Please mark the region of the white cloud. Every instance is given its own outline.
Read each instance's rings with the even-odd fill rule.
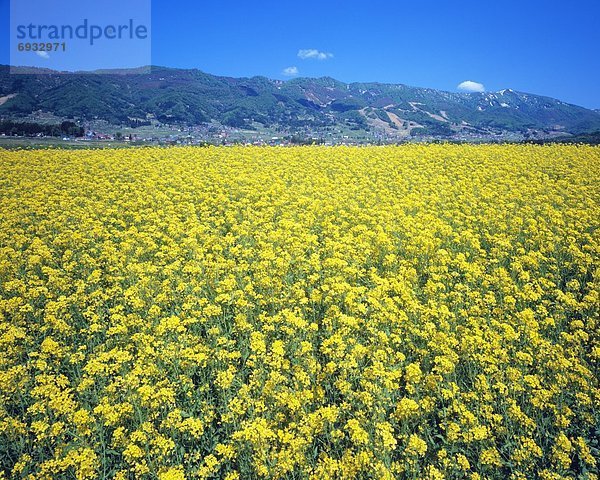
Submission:
[[[485,88],[483,84],[476,82],[468,80],[459,84],[457,87],[460,90],[468,92],[485,92]]]
[[[35,53],[42,58],[47,59],[51,58],[47,52],[48,51],[36,51]]]
[[[316,49],[302,49],[298,51],[298,57],[302,59],[311,59],[324,60],[328,59],[333,58],[334,54],[327,52],[322,52]]]
[[[299,73],[299,71],[297,67],[295,66],[292,66],[285,68],[282,72],[283,75],[288,76],[297,76]]]

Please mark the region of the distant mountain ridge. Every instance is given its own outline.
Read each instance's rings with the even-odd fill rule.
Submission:
[[[82,120],[102,119],[115,124],[152,119],[168,124],[196,125],[208,122],[216,122],[230,127],[251,129],[260,126],[292,130],[325,128],[338,126],[355,130],[380,131],[397,138],[419,135],[435,137],[454,137],[462,135],[486,135],[516,132],[524,133],[535,131],[549,135],[576,135],[600,130],[600,112],[573,105],[551,98],[507,89],[496,92],[474,93],[455,93],[396,84],[370,83],[345,83],[329,77],[315,78],[296,78],[285,82],[264,77],[234,78],[211,75],[195,69],[152,67],[149,73],[132,73],[124,69],[100,75],[87,72],[72,74],[51,73],[35,74],[36,68],[27,68],[28,74],[11,75],[7,66],[0,66],[0,118],[18,118],[38,112],[48,112],[60,117]]]

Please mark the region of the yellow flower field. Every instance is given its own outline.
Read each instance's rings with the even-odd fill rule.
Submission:
[[[259,478],[316,479],[597,479],[600,465],[600,148],[584,146],[516,146],[411,145],[399,147],[205,148],[153,148],[83,151],[0,151],[0,479],[250,479]]]

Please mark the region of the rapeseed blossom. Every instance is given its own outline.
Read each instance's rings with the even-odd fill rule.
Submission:
[[[436,479],[597,479],[599,463],[600,279],[600,148],[587,146],[477,145],[414,145],[398,147],[206,148],[0,151],[0,479],[55,479],[284,479],[425,478]]]

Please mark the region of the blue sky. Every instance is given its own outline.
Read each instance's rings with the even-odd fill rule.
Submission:
[[[570,2],[548,0],[462,1],[401,0],[391,1],[304,1],[216,2],[181,0],[152,0],[152,63],[156,65],[197,68],[213,74],[236,76],[260,75],[284,79],[283,69],[295,66],[300,76],[330,76],[343,81],[373,81],[405,84],[455,91],[460,83],[467,80],[482,83],[488,91],[509,88],[549,96],[591,108],[600,108],[600,2],[589,0]],[[0,63],[9,64],[9,0],[0,0]],[[298,57],[299,51],[313,49],[323,54],[324,59]]]

